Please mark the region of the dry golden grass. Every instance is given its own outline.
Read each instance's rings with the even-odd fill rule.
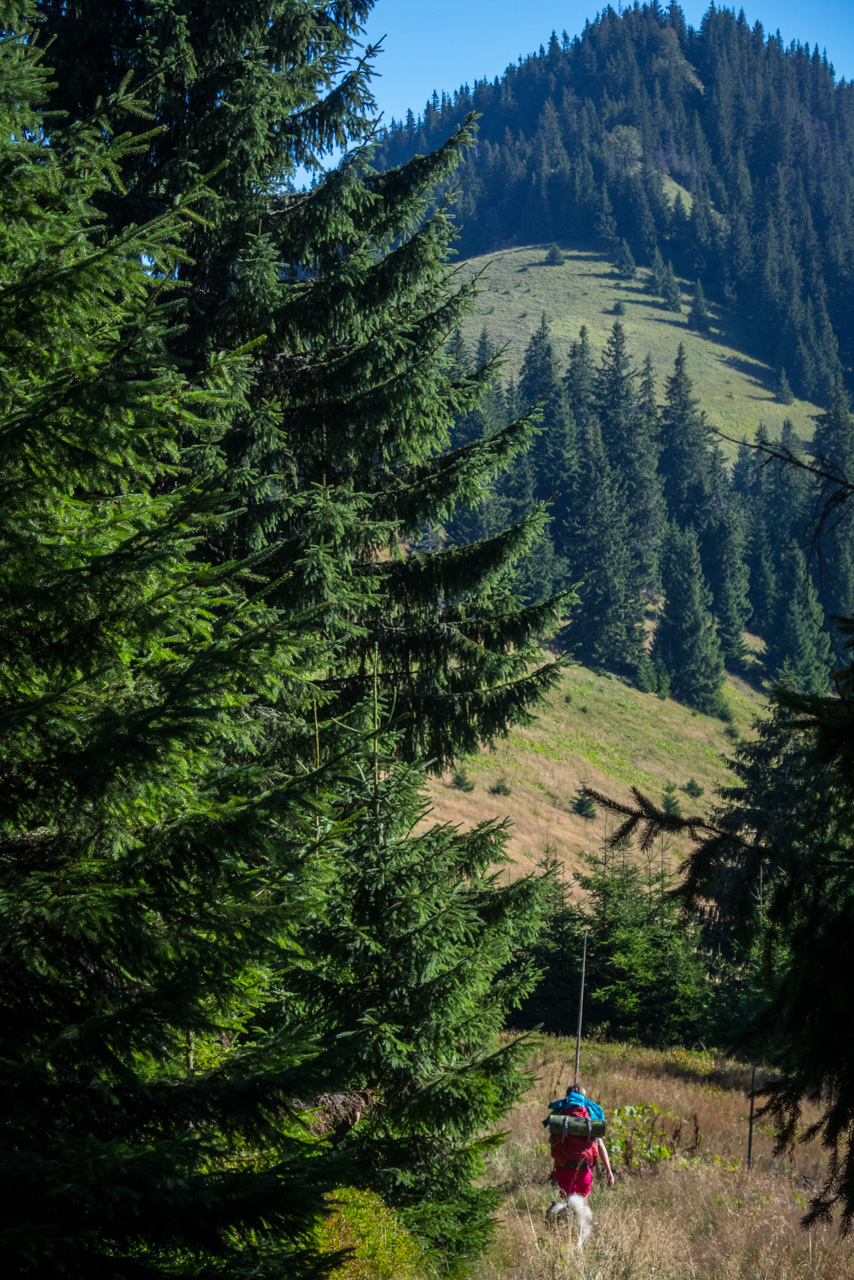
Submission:
[[[546,1037],[533,1066],[539,1079],[508,1121],[509,1140],[493,1159],[488,1176],[506,1191],[498,1238],[490,1253],[472,1269],[473,1280],[576,1280],[776,1280],[854,1278],[854,1250],[829,1226],[805,1232],[799,1224],[811,1191],[822,1175],[823,1157],[815,1143],[777,1159],[768,1124],[757,1123],[752,1171],[746,1169],[749,1069],[711,1054],[649,1051],[612,1045],[583,1045],[582,1077],[588,1092],[608,1108],[628,1104],[657,1104],[668,1136],[682,1122],[681,1154],[634,1171],[615,1164],[617,1187],[608,1192],[603,1181],[595,1183],[590,1202],[595,1218],[595,1235],[579,1253],[566,1227],[546,1229],[543,1213],[553,1198],[546,1180],[550,1165],[540,1122],[549,1100],[562,1092],[571,1078],[574,1044]],[[695,1116],[701,1139],[697,1154],[691,1149]]]
[[[606,829],[606,818],[583,819],[572,808],[582,782],[620,799],[629,799],[633,783],[658,801],[668,781],[681,788],[692,776],[705,790],[699,801],[680,793],[683,813],[706,812],[717,788],[730,778],[727,759],[735,747],[722,721],[696,713],[676,702],[640,692],[615,678],[598,676],[582,667],[572,667],[563,675],[529,727],[513,729],[508,739],[466,762],[469,778],[476,785],[471,793],[454,788],[449,773],[432,785],[433,820],[448,821],[466,828],[488,817],[510,818],[512,826],[508,850],[514,861],[513,875],[529,871],[549,847],[571,872],[586,851],[599,846]],[[742,736],[750,736],[752,722],[765,701],[744,682],[729,678],[726,691],[735,727]],[[505,779],[511,795],[489,794],[498,778]]]

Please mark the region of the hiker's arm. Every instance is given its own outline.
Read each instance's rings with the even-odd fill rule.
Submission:
[[[598,1139],[598,1149],[605,1166],[607,1175],[608,1185],[612,1187],[615,1183],[615,1177],[612,1170],[608,1153],[604,1143],[602,1139]]]

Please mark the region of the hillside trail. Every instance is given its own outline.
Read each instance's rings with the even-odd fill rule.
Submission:
[[[590,1200],[596,1226],[592,1237],[580,1252],[567,1228],[547,1229],[543,1216],[553,1197],[547,1179],[551,1165],[541,1122],[549,1100],[564,1092],[574,1064],[574,1043],[545,1036],[531,1066],[539,1079],[507,1121],[508,1140],[492,1160],[487,1176],[505,1191],[498,1236],[491,1252],[472,1269],[472,1280],[725,1280],[847,1280],[854,1277],[854,1244],[841,1240],[832,1224],[806,1231],[800,1225],[812,1189],[820,1185],[825,1156],[816,1142],[775,1158],[770,1126],[762,1119],[755,1125],[753,1169],[746,1170],[750,1068],[714,1053],[646,1050],[628,1046],[584,1043],[580,1070],[587,1092],[605,1106],[609,1121],[608,1144],[618,1184],[609,1192],[603,1179],[595,1180]],[[812,1116],[805,1107],[804,1125]]]

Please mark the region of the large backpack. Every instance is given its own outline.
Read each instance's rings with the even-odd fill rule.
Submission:
[[[551,1152],[556,1164],[562,1168],[591,1168],[597,1157],[597,1139],[606,1135],[606,1124],[604,1112],[600,1106],[575,1090],[568,1090],[566,1096],[551,1103],[550,1113],[542,1123],[549,1129]]]

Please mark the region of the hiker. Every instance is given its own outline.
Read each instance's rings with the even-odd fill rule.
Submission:
[[[600,1158],[605,1168],[608,1186],[613,1188],[615,1181],[608,1153],[602,1138],[592,1133],[593,1122],[599,1122],[604,1130],[604,1114],[599,1106],[587,1099],[577,1081],[573,1089],[567,1091],[566,1098],[552,1104],[552,1113],[587,1121],[587,1134],[573,1134],[554,1127],[550,1133],[550,1150],[555,1163],[553,1176],[564,1199],[552,1205],[546,1214],[547,1222],[552,1222],[568,1210],[574,1214],[578,1229],[578,1248],[583,1245],[593,1229],[592,1212],[587,1201],[592,1183],[593,1168]]]

